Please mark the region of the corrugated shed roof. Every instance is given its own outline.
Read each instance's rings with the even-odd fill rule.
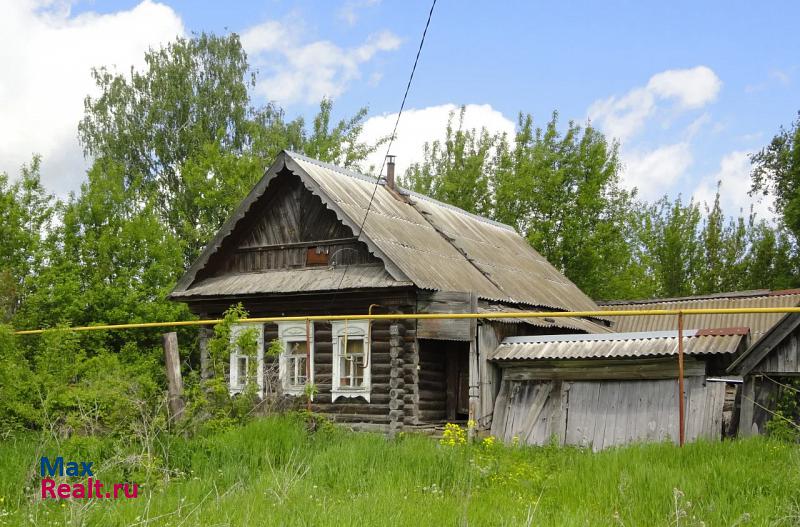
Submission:
[[[230,296],[265,293],[278,293],[324,291],[336,290],[341,281],[341,289],[355,289],[411,286],[411,282],[400,282],[393,279],[382,266],[350,266],[345,273],[345,267],[335,268],[311,268],[284,270],[276,270],[264,272],[232,274],[209,278],[199,282],[188,290],[174,293],[173,297],[180,298],[211,295],[220,296]]]
[[[800,290],[780,291],[757,290],[739,292],[723,293],[712,295],[680,298],[637,301],[610,302],[601,304],[600,308],[604,310],[680,309],[714,308],[781,307],[793,307],[800,304]],[[746,313],[736,314],[683,315],[685,327],[707,328],[741,326],[750,328],[753,338],[757,338],[780,321],[784,315],[780,313],[774,314],[761,314]],[[608,316],[614,323],[613,327],[615,331],[631,332],[676,329],[676,316],[646,316]]]
[[[589,333],[611,333],[613,330],[599,323],[587,319],[571,317],[535,318],[510,318],[492,318],[488,320],[504,323],[515,324],[525,323],[535,327],[548,328],[572,329]],[[524,310],[501,305],[489,305],[487,306],[479,306],[478,312],[483,313],[521,313],[526,311]]]
[[[484,299],[569,310],[593,310],[597,305],[576,286],[553,267],[510,227],[406,190],[398,189],[407,201],[398,200],[384,185],[380,185],[375,193],[364,227],[364,233],[414,284],[423,289],[447,291],[471,290]],[[360,225],[367,210],[375,185],[374,179],[293,153],[287,153],[319,186],[321,190],[346,214]]]
[[[656,331],[652,332],[618,333],[583,335],[555,335],[507,338],[489,355],[489,359],[498,361],[515,360],[592,359],[650,357],[676,355],[678,350],[678,338],[677,331]],[[743,328],[730,328],[726,331],[720,330],[712,333],[695,330],[684,330],[684,353],[688,355],[723,354],[733,354],[738,350],[742,339],[747,335]]]

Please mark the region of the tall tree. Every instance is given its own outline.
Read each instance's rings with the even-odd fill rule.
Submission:
[[[698,270],[693,274],[697,277],[694,292],[698,294],[705,294],[723,291],[731,291],[741,288],[747,269],[747,231],[749,225],[742,216],[728,219],[723,212],[720,201],[720,186],[718,185],[714,203],[710,208],[706,206],[702,229],[699,235],[699,241],[701,245],[702,258],[698,260]]]
[[[424,145],[422,162],[411,164],[401,183],[411,189],[477,214],[490,215],[492,207],[491,194],[489,190],[489,175],[492,170],[492,150],[498,138],[490,135],[486,129],[477,130],[464,128],[465,107],[462,107],[458,115],[457,126],[454,127],[455,112],[450,112],[444,141],[437,140]]]
[[[777,211],[786,227],[793,233],[795,240],[800,240],[800,111],[796,120],[788,129],[782,127],[766,147],[751,156],[752,166],[752,192],[760,192],[766,195],[770,194],[775,197]]]
[[[531,115],[520,115],[513,148],[502,140],[498,152],[498,169],[493,178],[495,197],[495,219],[515,226],[522,235],[553,264],[590,295],[598,298],[625,294],[638,281],[631,258],[629,233],[633,195],[619,187],[619,161],[617,144],[608,142],[602,133],[589,126],[583,128],[570,121],[563,134],[558,130],[558,115],[555,111],[545,128],[534,128]]]
[[[656,281],[656,295],[668,297],[691,295],[696,291],[699,264],[702,260],[702,244],[700,238],[701,213],[699,205],[691,201],[685,205],[680,196],[673,201],[669,201],[666,196],[657,202],[649,206],[641,235],[644,251],[648,256],[649,264]]]
[[[532,116],[521,114],[513,144],[507,137],[482,130],[467,130],[463,128],[464,112],[462,107],[455,127],[452,114],[447,127],[444,142],[436,141],[425,145],[423,161],[410,167],[403,182],[410,188],[475,213],[485,215],[512,226],[551,262],[592,296],[605,297],[632,294],[642,277],[631,256],[629,233],[630,211],[633,196],[619,187],[619,163],[616,143],[609,144],[601,133],[590,127],[584,129],[571,122],[562,136],[558,128],[558,117],[555,113],[544,129],[534,127]]]
[[[131,70],[129,75],[115,74],[103,67],[92,72],[100,95],[86,98],[84,117],[79,126],[79,135],[87,156],[110,161],[120,166],[125,176],[124,184],[132,190],[131,199],[141,206],[151,202],[170,231],[184,242],[184,264],[192,260],[217,228],[263,173],[265,167],[281,149],[288,148],[305,152],[329,161],[355,166],[375,148],[359,143],[358,138],[366,113],[365,109],[333,125],[331,121],[332,101],[323,100],[311,131],[307,131],[302,118],[287,122],[281,109],[272,104],[254,106],[250,98],[255,79],[237,35],[218,36],[201,34],[190,39],[180,39],[145,55],[144,71]]]
[[[44,238],[54,219],[57,202],[42,186],[40,178],[40,158],[35,155],[30,163],[22,167],[19,176],[11,183],[7,174],[0,173],[0,323],[7,322],[14,314],[30,292],[32,279],[46,263],[46,256],[42,246]]]

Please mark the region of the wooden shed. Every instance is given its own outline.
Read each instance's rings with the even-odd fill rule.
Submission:
[[[512,228],[395,186],[392,163],[388,165],[387,177],[380,180],[289,152],[282,152],[178,283],[171,295],[201,317],[218,317],[231,305],[241,301],[253,318],[292,315],[382,314],[532,310],[573,311],[597,310],[596,304],[544,259]],[[247,379],[247,357],[232,356],[228,374],[232,394],[248,382],[257,382],[262,394],[276,392],[287,397],[300,396],[310,382],[318,389],[312,407],[340,421],[364,427],[394,430],[466,419],[469,414],[487,428],[491,421],[498,376],[487,355],[507,335],[538,333],[590,333],[610,331],[604,319],[558,318],[535,320],[506,320],[489,322],[473,320],[393,320],[371,323],[318,322],[259,325],[258,379]],[[282,342],[284,351],[279,359],[280,383],[272,387],[260,377],[267,365],[264,350],[274,339]]]
[[[495,404],[491,433],[507,442],[516,440],[539,446],[550,442],[591,447],[596,450],[638,441],[679,441],[678,343],[677,331],[645,332],[580,335],[520,336],[506,338],[488,357],[501,368],[501,388]],[[684,331],[686,440],[701,438],[718,441],[723,435],[727,383],[713,381],[744,348],[748,328]]]
[[[787,385],[788,381],[800,378],[800,313],[791,313],[783,316],[780,321],[766,332],[729,366],[728,373],[743,376],[743,385],[740,400],[739,425],[739,435],[745,437],[753,435],[764,434],[766,430],[766,423],[771,419],[776,408],[776,399],[786,390],[790,390],[792,396],[800,398],[794,387]]]

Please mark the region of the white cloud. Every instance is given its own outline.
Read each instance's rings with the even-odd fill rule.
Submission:
[[[285,105],[300,102],[311,104],[319,102],[323,97],[335,98],[345,91],[352,82],[361,78],[361,67],[373,59],[378,53],[397,49],[402,41],[391,32],[385,31],[372,35],[360,46],[344,49],[327,40],[300,42],[295,31],[290,31],[287,23],[272,20],[247,29],[242,34],[242,43],[251,61],[261,72],[256,88],[256,93]]]
[[[667,145],[648,151],[628,151],[623,157],[623,169],[621,177],[626,186],[638,188],[640,196],[647,200],[657,199],[679,181],[685,172],[693,162],[693,157],[689,143],[684,142]]]
[[[48,188],[62,195],[79,187],[86,167],[77,139],[77,124],[83,113],[83,99],[95,88],[89,72],[93,66],[116,65],[124,72],[131,66],[142,67],[145,50],[173,39],[184,31],[181,20],[173,10],[165,5],[146,0],[130,10],[102,15],[90,12],[76,16],[71,15],[68,2],[54,3],[28,1],[0,0],[0,50],[0,68],[4,72],[0,81],[0,171],[16,174],[21,164],[29,161],[33,152],[43,155],[43,181]]]
[[[355,25],[358,19],[360,11],[366,8],[373,7],[380,4],[381,0],[347,0],[340,9],[338,13],[339,18],[350,26]]]
[[[444,139],[447,122],[452,112],[455,112],[454,119],[458,119],[459,106],[454,104],[445,104],[418,109],[408,109],[404,111],[399,124],[396,137],[390,153],[396,156],[396,174],[403,175],[411,163],[423,161],[423,147],[425,143]],[[480,129],[484,127],[491,133],[506,133],[513,139],[515,128],[515,123],[487,104],[481,105],[471,104],[466,107],[463,127],[467,129]],[[390,134],[397,118],[397,112],[369,118],[366,122],[360,139],[372,143]],[[374,166],[376,170],[381,166],[386,149],[382,147],[368,158],[366,164]]]
[[[655,75],[648,82],[647,89],[653,93],[665,99],[674,98],[685,108],[700,108],[715,100],[722,86],[722,82],[712,70],[705,66],[698,66],[694,68],[679,70],[668,70]]]
[[[720,182],[720,196],[722,209],[727,215],[749,214],[751,205],[759,218],[766,219],[774,219],[775,215],[772,209],[774,202],[772,198],[758,195],[751,197],[748,193],[751,186],[751,165],[748,151],[732,151],[722,157],[719,169],[716,173],[703,179],[694,192],[695,201],[712,206],[715,198],[718,182]]]
[[[596,101],[590,105],[588,112],[589,118],[608,135],[624,142],[640,132],[647,122],[658,111],[660,103],[673,102],[677,104],[678,110],[694,109],[703,107],[716,99],[722,84],[716,74],[707,66],[699,66],[690,69],[668,70],[652,76],[644,87],[636,87],[621,97],[614,96]]]

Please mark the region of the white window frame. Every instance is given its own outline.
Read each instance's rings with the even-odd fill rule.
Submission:
[[[257,333],[257,345],[256,358],[257,362],[256,379],[258,386],[258,396],[263,398],[264,388],[264,328],[262,324],[233,324],[231,328],[230,342],[233,343],[244,330],[251,329],[255,329]],[[245,354],[239,353],[238,349],[233,349],[230,354],[229,391],[231,395],[242,393],[246,387],[246,383],[241,383],[239,378],[238,363],[239,358],[244,358],[246,362],[246,372],[249,368],[249,364],[251,357]]]
[[[369,321],[333,321],[332,326],[333,354],[332,359],[332,370],[333,374],[332,385],[332,402],[340,398],[352,398],[363,397],[369,404],[371,389],[371,353],[369,337]],[[362,386],[358,387],[340,386],[341,373],[340,368],[340,359],[344,350],[342,344],[346,335],[348,340],[364,339],[364,359],[366,363],[364,370]]]
[[[313,322],[309,324],[309,331],[307,336],[306,321],[298,321],[296,322],[278,322],[278,328],[279,338],[283,349],[279,361],[279,375],[283,392],[290,395],[303,395],[306,387],[308,383],[314,384],[314,327]],[[308,337],[309,348],[308,351],[309,374],[305,385],[290,385],[289,369],[291,361],[290,347],[292,342],[306,342]]]

